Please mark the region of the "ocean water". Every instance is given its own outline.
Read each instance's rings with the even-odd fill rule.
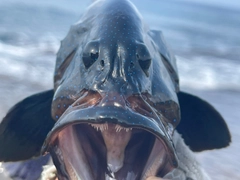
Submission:
[[[156,0],[133,0],[146,22],[153,29],[158,29],[162,31],[166,40],[177,58],[177,62],[180,78],[181,89],[204,98],[218,109],[226,120],[232,134],[232,142],[230,147],[220,150],[209,151],[197,154],[198,157],[203,166],[213,179],[223,180],[230,179],[240,179],[240,173],[237,168],[240,167],[240,161],[239,157],[240,147],[240,110],[240,38],[239,34],[240,30],[240,2],[234,0],[221,3],[217,1],[202,1],[198,0],[192,1],[175,0],[170,1]],[[62,40],[68,32],[70,25],[77,21],[81,14],[90,2],[81,0],[77,2],[72,0],[33,1],[27,0],[1,0],[0,7],[0,119],[2,119],[10,107],[20,100],[27,96],[40,91],[52,88],[52,79],[56,53]],[[0,168],[0,180],[3,175]]]

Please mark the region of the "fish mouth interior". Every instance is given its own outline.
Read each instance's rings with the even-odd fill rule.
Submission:
[[[135,127],[125,127],[119,124],[109,123],[106,119],[105,123],[78,123],[70,124],[61,129],[52,143],[49,149],[58,172],[59,179],[84,180],[109,180],[113,179],[126,180],[144,180],[151,176],[163,177],[174,168],[171,163],[171,159],[169,154],[169,150],[165,143],[155,135],[146,130]]]

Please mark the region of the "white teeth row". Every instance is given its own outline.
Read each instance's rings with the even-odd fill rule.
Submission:
[[[88,124],[90,125],[95,129],[98,131],[102,131],[100,132],[107,130],[108,130],[108,123],[104,123],[106,124]],[[132,128],[126,128],[119,125],[116,125],[115,128],[116,132],[120,132],[121,130],[125,130],[127,132],[132,130]]]
[[[106,123],[104,124],[90,124],[92,127],[98,131],[98,130],[103,131],[108,129],[108,124]]]
[[[125,130],[127,132],[133,129],[131,128],[125,128],[119,125],[116,125],[115,128],[116,132],[120,132],[121,130]]]

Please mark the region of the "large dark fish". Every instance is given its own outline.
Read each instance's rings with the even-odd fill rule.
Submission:
[[[79,21],[72,26],[66,38],[62,41],[57,57],[54,79],[54,89],[31,96],[15,105],[8,113],[0,125],[0,160],[5,162],[24,160],[39,156],[48,152],[50,153],[57,170],[57,176],[59,180],[108,180],[112,179],[123,180],[170,179],[181,180],[186,179],[203,180],[208,179],[194,158],[192,151],[199,151],[225,147],[230,144],[230,135],[226,123],[218,112],[206,102],[195,96],[179,91],[179,82],[176,64],[176,60],[167,47],[163,37],[161,31],[150,30],[143,22],[142,18],[134,6],[128,0],[100,0],[93,3]]]

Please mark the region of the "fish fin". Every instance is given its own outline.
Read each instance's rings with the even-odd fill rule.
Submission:
[[[13,162],[4,163],[3,162],[2,167],[8,176],[12,178],[10,179],[17,180],[21,179],[28,180],[37,180],[41,177],[41,173],[42,173],[44,169],[42,168],[45,166],[49,163],[50,159],[50,155],[45,155],[47,156],[40,156],[40,157],[25,161]]]
[[[53,95],[54,94],[53,90],[49,90],[41,93],[35,94],[21,101],[11,108],[0,124],[0,161],[17,161],[29,159],[40,155],[41,147],[48,133],[52,128],[55,123],[51,116],[51,106]]]
[[[197,152],[201,151],[206,150],[216,149],[225,147],[229,145],[231,141],[231,136],[225,121],[216,109],[211,105],[207,102],[197,97],[184,92],[178,92],[178,98],[181,110],[181,119],[180,123],[177,128],[177,130],[182,136],[185,142],[190,148],[193,151]]]

